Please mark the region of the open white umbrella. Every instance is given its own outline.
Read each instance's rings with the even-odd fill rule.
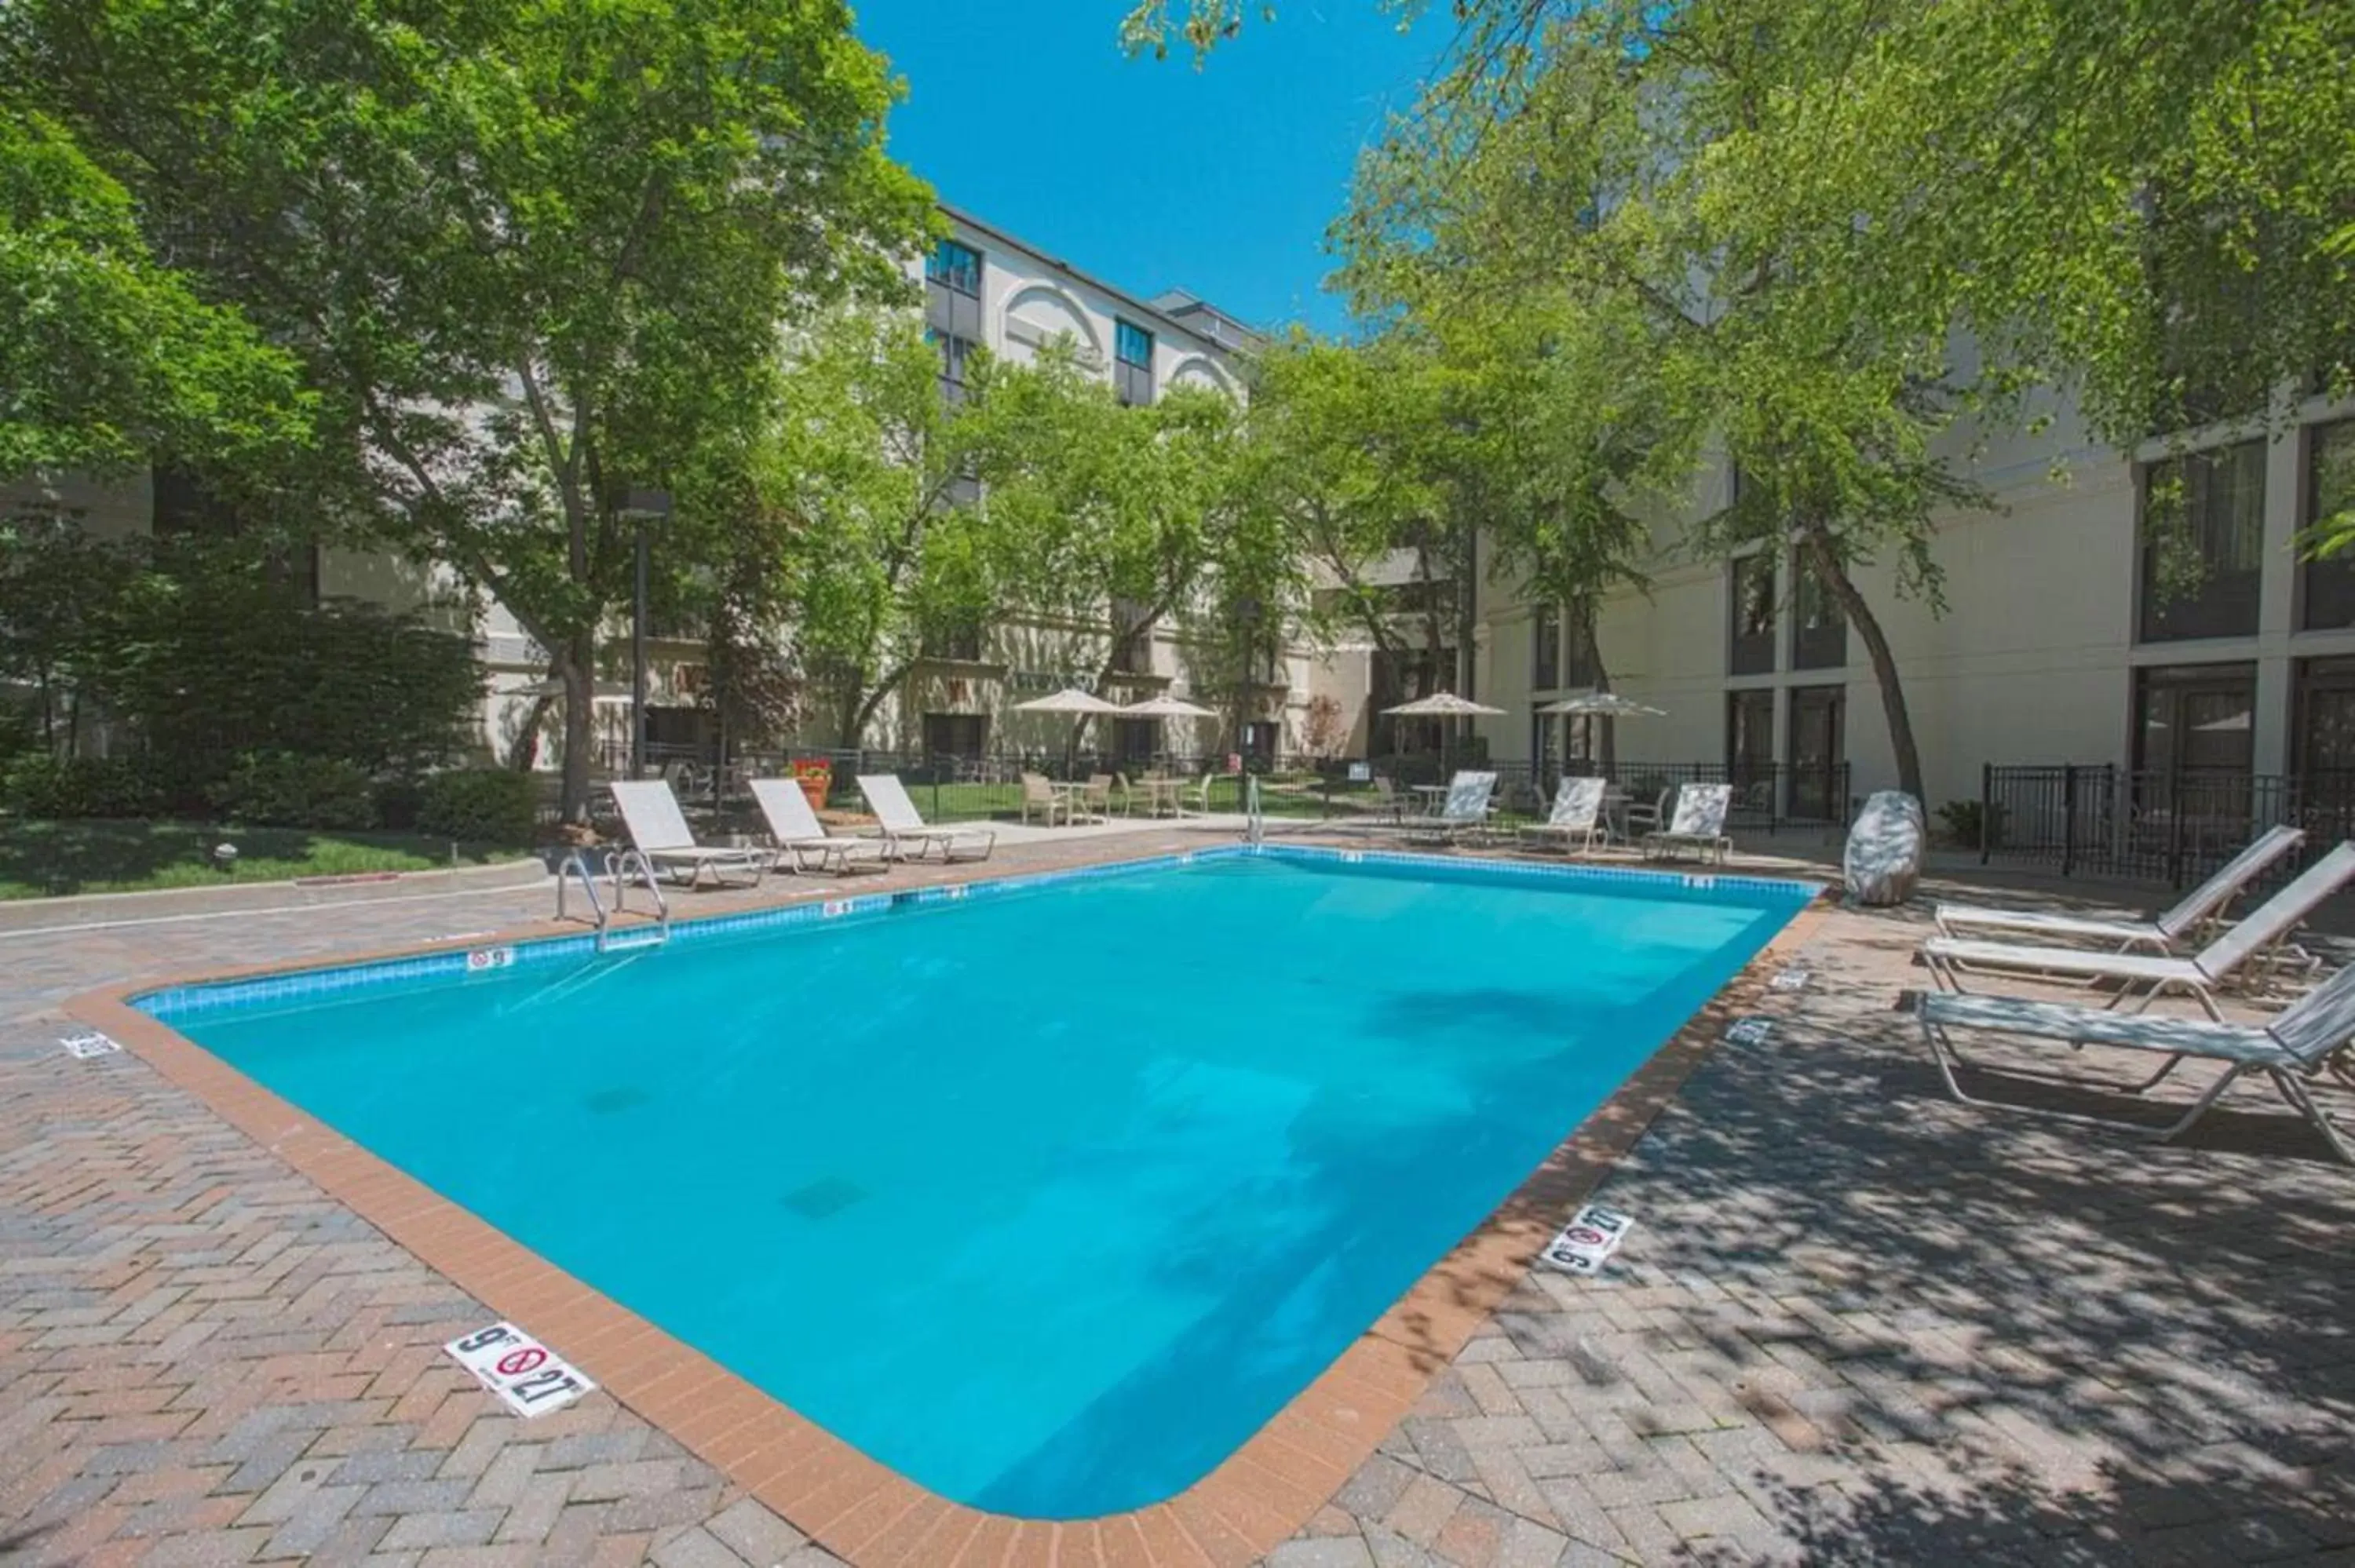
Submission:
[[[1185,699],[1165,694],[1130,705],[1118,710],[1120,716],[1134,718],[1214,718],[1220,716],[1215,711]]]
[[[1382,710],[1385,715],[1395,716],[1450,718],[1454,717],[1502,715],[1507,710],[1479,704],[1453,693],[1443,692]]]
[[[1075,756],[1079,732],[1086,718],[1096,715],[1119,715],[1124,711],[1121,706],[1092,693],[1074,687],[1067,687],[1044,696],[1012,705],[1015,712],[1071,715],[1074,721],[1067,750],[1067,773]]]
[[[1056,714],[1081,716],[1102,715],[1118,715],[1124,712],[1121,706],[1092,693],[1074,687],[1067,687],[1045,696],[1013,705],[1013,712]]]
[[[1597,691],[1569,697],[1540,707],[1534,711],[1540,715],[1621,717],[1667,716],[1665,712],[1612,692]]]

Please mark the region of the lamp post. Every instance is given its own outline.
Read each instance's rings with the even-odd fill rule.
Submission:
[[[633,487],[623,493],[616,513],[634,524],[634,573],[632,631],[632,726],[630,766],[632,779],[644,778],[646,743],[645,712],[647,697],[646,646],[650,567],[647,523],[660,523],[670,515],[673,504],[667,490]]]

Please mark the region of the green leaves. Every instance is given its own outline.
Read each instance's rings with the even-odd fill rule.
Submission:
[[[303,438],[305,400],[296,394],[292,359],[266,345],[238,312],[201,301],[187,279],[157,262],[138,228],[129,194],[84,154],[63,127],[45,116],[0,110],[0,482],[119,467],[144,461],[164,447],[250,462]]]

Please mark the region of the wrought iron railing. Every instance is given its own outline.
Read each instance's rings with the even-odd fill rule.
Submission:
[[[2355,833],[2355,769],[2301,775],[2264,775],[2222,768],[2140,770],[2104,765],[1984,766],[1978,809],[1954,824],[1983,862],[2043,865],[2062,874],[2161,880],[2178,887],[2207,876],[2264,830],[2281,823],[2300,826],[2308,835],[2300,855],[2280,868],[2285,875]]]

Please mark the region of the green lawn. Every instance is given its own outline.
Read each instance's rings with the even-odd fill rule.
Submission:
[[[0,818],[0,899],[277,881],[298,877],[445,868],[453,863],[451,843],[411,834],[324,832],[131,821],[32,821]],[[458,864],[481,864],[522,858],[527,850],[458,845]],[[223,841],[235,844],[240,853],[232,870],[224,872],[213,864],[211,851]]]

